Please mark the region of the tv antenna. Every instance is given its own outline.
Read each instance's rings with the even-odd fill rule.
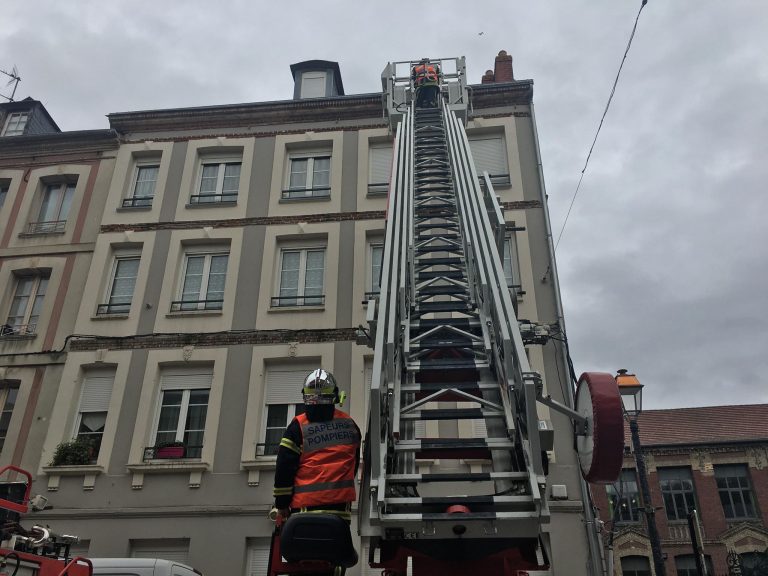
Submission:
[[[10,97],[0,93],[0,97],[4,98],[10,102],[13,102],[16,90],[21,79],[18,73],[17,66],[16,68],[15,64],[10,72],[0,69],[0,72],[10,78],[5,87],[7,87],[13,84],[13,89]]]

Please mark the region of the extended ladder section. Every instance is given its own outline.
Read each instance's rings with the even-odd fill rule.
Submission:
[[[365,475],[360,505],[361,533],[385,543],[403,540],[409,548],[442,555],[446,549],[435,541],[482,540],[533,545],[542,565],[549,548],[541,526],[549,521],[536,401],[540,377],[530,371],[500,255],[506,227],[488,174],[477,177],[464,126],[443,99],[439,109],[417,109],[409,104],[397,129],[381,277],[381,298],[368,304],[374,351]]]

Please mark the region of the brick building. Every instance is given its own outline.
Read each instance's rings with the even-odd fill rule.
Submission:
[[[700,516],[707,564],[711,565],[711,574],[729,574],[729,555],[732,564],[736,554],[740,557],[742,575],[768,574],[768,404],[760,404],[643,411],[639,418],[639,428],[647,469],[652,500],[668,575],[697,575],[687,520],[688,513],[695,508]],[[608,546],[612,540],[615,575],[638,576],[653,574],[651,548],[640,508],[640,493],[634,458],[628,447],[620,480],[616,485],[592,487],[593,497],[605,524],[604,543]],[[631,446],[628,426],[624,445]]]

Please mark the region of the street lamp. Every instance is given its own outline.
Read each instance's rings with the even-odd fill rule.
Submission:
[[[627,369],[620,369],[615,377],[624,406],[624,410],[630,425],[630,433],[641,490],[642,510],[645,515],[655,571],[656,576],[666,576],[666,570],[660,542],[660,538],[655,519],[655,509],[652,504],[645,462],[642,452],[638,424],[638,418],[642,410],[642,392],[643,386],[634,374],[628,374]]]

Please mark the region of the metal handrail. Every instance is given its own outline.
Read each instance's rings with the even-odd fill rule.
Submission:
[[[271,298],[271,307],[315,306],[321,306],[325,304],[325,295],[311,295],[309,296],[281,296]]]
[[[171,312],[206,310],[221,310],[223,307],[223,299],[204,299],[202,300],[188,300],[172,301],[171,306]]]
[[[33,335],[37,334],[36,330],[37,324],[22,324],[18,325],[4,324],[0,326],[0,337],[16,336]]]
[[[126,314],[130,312],[131,303],[111,304],[110,303],[104,304],[98,304],[96,314],[97,316],[113,314]]]
[[[236,191],[232,193],[212,194],[199,194],[190,196],[190,205],[225,203],[236,203],[238,194]]]
[[[331,186],[325,187],[297,188],[282,189],[281,199],[294,199],[317,198],[330,197]]]
[[[57,220],[55,221],[46,221],[32,222],[28,223],[27,234],[44,234],[63,233],[65,230],[67,220]]]
[[[122,204],[123,208],[150,207],[152,206],[153,196],[136,196],[132,197],[123,199]]]

